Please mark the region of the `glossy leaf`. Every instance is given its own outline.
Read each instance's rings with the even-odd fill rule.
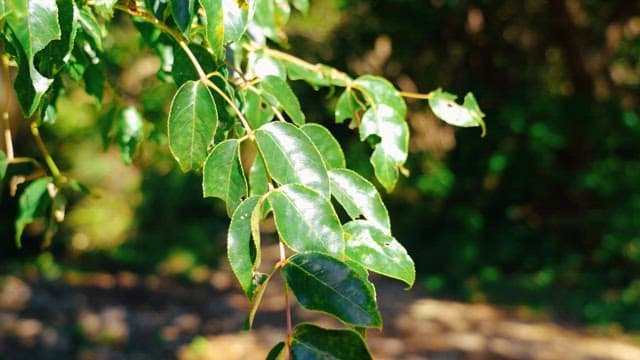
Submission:
[[[330,131],[320,124],[312,123],[301,126],[300,128],[311,140],[318,150],[324,161],[327,169],[340,168],[346,167],[346,163],[344,155],[340,145],[330,132]]]
[[[253,299],[256,286],[254,275],[254,270],[257,266],[255,257],[251,257],[251,216],[259,201],[260,197],[256,196],[252,196],[243,201],[232,214],[227,237],[227,254],[231,268],[239,282],[241,287],[249,299]]]
[[[204,21],[205,25],[205,36],[208,44],[216,58],[216,59],[220,61],[224,59],[224,51],[223,47],[224,41],[224,15],[222,0],[199,0],[202,7],[205,13],[205,17]]]
[[[486,127],[483,119],[485,115],[480,109],[475,98],[472,93],[468,93],[465,97],[463,105],[460,105],[455,102],[456,96],[450,93],[444,92],[439,88],[431,93],[429,100],[429,104],[434,114],[444,121],[452,125],[463,127],[473,127],[480,126],[482,129],[482,137],[486,132]]]
[[[286,68],[282,62],[276,59],[261,53],[254,52],[248,54],[248,72],[249,76],[254,76],[260,78],[264,78],[268,76],[276,76],[286,80]]]
[[[97,50],[102,51],[103,49],[103,42],[104,32],[102,27],[91,11],[87,7],[83,7],[79,10],[78,19],[79,23],[83,32],[87,34],[92,40]]]
[[[289,184],[280,187],[269,194],[268,200],[273,212],[277,229],[282,240],[288,247],[297,252],[314,251],[341,257],[344,253],[344,241],[340,222],[331,204],[328,199],[310,188],[297,184]]]
[[[247,185],[240,159],[240,142],[236,139],[228,139],[216,145],[206,160],[203,170],[203,195],[220,198],[225,202],[228,215],[231,216],[235,209],[247,195]]]
[[[306,66],[293,62],[286,63],[288,76],[292,80],[302,80],[310,84],[316,90],[320,87],[333,86],[346,87],[347,85],[344,76],[344,74],[331,67],[321,64],[317,64],[311,67]]]
[[[359,130],[361,141],[365,140],[372,136],[376,136],[381,140],[376,145],[370,160],[374,168],[375,175],[388,192],[394,188],[398,178],[398,169],[406,160],[408,154],[409,134],[408,126],[405,120],[406,112],[406,105],[399,93],[387,80],[373,76],[362,76],[355,81],[357,87],[365,93],[364,97],[372,105],[364,114]]]
[[[377,328],[381,327],[381,319],[377,307],[374,295],[363,279],[352,269],[342,261],[328,255],[316,253],[300,253],[289,258],[282,269],[285,280],[301,305],[307,309],[321,311],[332,315],[349,325]]]
[[[4,179],[8,165],[8,160],[6,155],[1,149],[0,151],[0,181],[2,181]]]
[[[263,91],[275,98],[277,102],[282,108],[290,117],[293,122],[298,125],[301,125],[305,123],[305,116],[301,109],[298,99],[289,86],[283,79],[277,76],[267,76],[261,80],[260,84]]]
[[[364,106],[357,100],[356,95],[352,89],[347,88],[340,96],[337,101],[335,111],[335,119],[336,123],[342,123],[348,119],[360,119],[362,115],[360,112],[364,112],[366,110]]]
[[[252,35],[255,37],[261,37],[260,42],[263,43],[265,37],[270,39],[278,43],[282,44],[286,42],[286,36],[282,30],[282,28],[288,21],[290,11],[288,1],[276,0],[256,0],[256,5],[254,17],[254,21]]]
[[[208,146],[212,143],[218,121],[215,103],[208,89],[201,82],[188,81],[179,88],[172,102],[168,122],[168,134],[170,150],[183,171],[200,168],[207,157]]]
[[[244,93],[245,98],[243,110],[242,111],[252,129],[256,129],[269,122],[274,118],[274,112],[272,109],[262,98],[258,93],[251,89],[247,89]]]
[[[260,195],[264,194],[269,191],[269,180],[264,163],[264,161],[259,153],[257,153],[253,164],[250,169],[249,175],[250,195]]]
[[[271,178],[280,184],[296,183],[305,185],[317,191],[325,197],[329,197],[329,182],[327,172],[320,154],[309,138],[297,127],[289,123],[277,121],[264,125],[254,132],[257,144]]]
[[[117,133],[117,139],[123,161],[127,164],[131,163],[133,155],[135,152],[138,144],[142,138],[143,134],[143,121],[140,114],[135,107],[130,106],[123,109],[120,113],[118,118]]]
[[[171,0],[171,7],[172,15],[175,21],[179,28],[183,33],[188,34],[188,31],[196,11],[196,5],[195,0]]]
[[[405,248],[393,237],[367,221],[356,220],[345,224],[344,229],[347,238],[346,243],[346,253],[349,258],[361,264],[370,270],[386,276],[402,280],[410,286],[412,286],[415,280],[415,269],[413,261],[408,254]]]
[[[329,173],[332,194],[351,218],[355,220],[363,216],[374,225],[378,227],[386,234],[390,234],[390,222],[388,212],[382,200],[380,195],[373,184],[357,173],[348,169],[331,169]]]
[[[17,247],[21,247],[21,239],[25,226],[39,219],[46,217],[48,208],[51,202],[51,198],[47,190],[49,185],[52,181],[52,178],[48,177],[44,177],[35,180],[27,185],[19,198],[19,211],[17,219],[15,221],[15,239]]]
[[[35,111],[41,100],[43,95],[53,83],[52,79],[46,77],[36,69],[34,62],[34,56],[46,47],[50,42],[61,38],[61,31],[58,21],[58,8],[55,0],[28,1],[24,0],[8,0],[7,5],[11,10],[6,19],[6,23],[11,29],[11,39],[17,55],[18,70],[14,84],[18,100],[26,116],[31,116]]]
[[[224,30],[224,42],[234,42],[240,39],[247,27],[249,18],[251,14],[251,10],[252,3],[247,0],[222,0],[223,8]]]
[[[33,61],[36,68],[40,73],[49,78],[54,78],[68,63],[70,54],[72,49],[79,24],[78,25],[79,11],[72,1],[57,0],[58,12],[58,22],[60,33],[60,37],[49,42],[42,50],[35,53]]]
[[[325,329],[312,324],[302,323],[295,327],[291,344],[291,355],[294,360],[302,359],[314,360],[319,359],[362,360],[373,359],[362,336],[350,329]]]

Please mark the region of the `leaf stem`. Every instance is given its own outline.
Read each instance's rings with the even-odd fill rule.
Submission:
[[[33,137],[39,150],[45,161],[53,177],[58,181],[61,177],[61,173],[50,154],[45,145],[39,132],[38,125],[36,121],[32,121],[30,125],[30,129]]]
[[[285,307],[286,318],[287,330],[287,343],[286,341],[287,349],[287,359],[291,358],[290,357],[290,340],[293,332],[292,329],[292,323],[291,306],[289,298],[289,289],[285,281],[284,285]],[[284,263],[286,260],[286,253],[284,243],[281,241],[279,241],[280,257],[280,263]]]
[[[400,91],[400,95],[406,98],[418,99],[427,100],[431,98],[432,97],[432,93],[423,94],[423,93],[408,92]]]
[[[4,91],[4,97],[5,97],[2,109],[2,113],[4,132],[4,137],[6,153],[8,161],[12,161],[14,158],[14,152],[11,129],[10,114],[9,110],[10,106],[10,99],[11,87],[9,65],[9,60],[6,54],[4,53],[1,55],[2,59],[2,73],[3,81],[5,86]]]

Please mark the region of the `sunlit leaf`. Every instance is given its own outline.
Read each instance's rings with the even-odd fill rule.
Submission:
[[[360,220],[356,220],[345,224],[344,229],[347,238],[346,243],[347,244],[346,253],[349,258],[361,264],[371,271],[379,273],[383,275],[401,280],[412,286],[415,280],[415,269],[413,261],[403,246],[394,238],[390,235],[384,232],[378,227],[366,221]]]
[[[336,123],[342,123],[345,121],[343,120],[359,118],[363,115],[359,113],[366,110],[364,106],[357,99],[354,90],[347,88],[340,96],[336,104],[335,113],[335,119]]]
[[[27,186],[19,197],[19,205],[18,216],[15,222],[15,239],[17,247],[21,247],[21,239],[25,226],[39,219],[47,217],[48,208],[51,202],[51,198],[47,190],[48,186],[52,181],[52,177],[44,177],[35,180],[27,185]]]
[[[293,359],[307,359],[312,360],[329,359],[352,360],[362,360],[373,359],[364,340],[361,335],[354,331],[349,329],[325,329],[312,324],[302,323],[295,327],[291,344],[291,354]]]
[[[212,143],[218,121],[215,103],[207,87],[200,82],[188,81],[178,89],[171,105],[168,123],[168,134],[170,150],[184,172],[200,168],[206,159],[208,147]]]
[[[103,42],[104,32],[102,27],[97,20],[92,12],[86,7],[82,7],[79,11],[78,20],[82,30],[92,39],[95,46],[97,50],[102,51],[103,49]]]
[[[261,96],[252,89],[247,89],[244,93],[245,98],[243,110],[242,111],[253,130],[260,127],[273,119],[274,115],[274,112],[270,106],[265,102]]]
[[[431,93],[429,100],[429,104],[434,114],[444,121],[452,125],[463,127],[473,127],[480,126],[482,129],[482,137],[486,132],[486,127],[483,119],[485,115],[480,109],[475,98],[472,93],[468,93],[465,97],[463,105],[460,105],[455,102],[456,96],[450,93],[444,92],[439,88]]]
[[[252,249],[251,226],[251,216],[261,197],[256,196],[252,196],[243,201],[232,214],[227,237],[227,254],[232,271],[238,280],[241,287],[249,299],[253,299],[256,286],[254,275],[254,270],[257,265],[255,258],[251,256]]]
[[[118,118],[117,133],[117,141],[120,148],[122,160],[127,164],[130,164],[134,153],[135,153],[137,146],[141,139],[143,134],[143,121],[141,116],[135,107],[130,106],[123,109],[120,113]]]
[[[319,124],[313,123],[302,125],[300,128],[311,140],[318,150],[324,161],[327,169],[338,168],[342,168],[346,167],[346,163],[344,155],[339,143],[327,128]]]
[[[289,258],[282,269],[285,280],[301,305],[307,309],[321,311],[332,315],[349,325],[377,328],[381,327],[381,318],[378,311],[374,295],[363,279],[352,269],[342,261],[328,255],[317,253],[300,253]]]
[[[247,185],[240,159],[240,142],[236,139],[228,139],[216,145],[206,160],[203,170],[203,195],[206,197],[210,196],[222,199],[226,205],[228,215],[230,216],[238,205],[247,195]]]
[[[280,184],[296,183],[305,185],[317,191],[325,197],[329,197],[329,182],[327,172],[321,156],[309,138],[298,128],[290,123],[278,121],[264,125],[254,132],[257,144],[269,174],[274,180]]]
[[[224,59],[224,51],[223,47],[224,41],[224,13],[222,0],[199,0],[205,13],[205,17],[204,21],[205,25],[205,33],[207,42],[213,53],[216,57],[216,59],[220,61]]]
[[[260,195],[264,194],[269,191],[269,181],[264,162],[261,155],[257,153],[253,164],[250,169],[249,175],[250,195]]]
[[[252,7],[255,1],[251,2],[247,0],[222,0],[223,8],[224,30],[224,42],[234,42],[240,39],[247,27],[249,19],[252,11]]]
[[[344,241],[340,222],[331,204],[328,199],[310,188],[297,184],[289,184],[280,187],[269,194],[268,199],[272,209],[277,229],[282,241],[290,248],[297,252],[308,251],[315,251],[342,257],[344,253]]]
[[[302,13],[306,15],[308,13],[309,5],[309,0],[291,0],[292,5]]]
[[[288,62],[286,64],[288,76],[291,80],[302,80],[310,84],[316,91],[319,87],[334,86],[346,87],[348,85],[345,81],[344,74],[331,67],[321,64],[317,64],[310,67],[306,65],[299,64],[295,62]]]
[[[36,68],[40,73],[49,78],[53,78],[65,67],[68,62],[78,28],[79,11],[73,2],[57,0],[58,10],[58,20],[60,32],[59,38],[48,43],[42,50],[35,53],[33,61]]]
[[[381,229],[385,233],[390,234],[390,222],[388,212],[379,194],[374,185],[357,173],[348,169],[331,169],[329,173],[332,194],[353,220],[357,219],[363,216],[373,224]]]
[[[282,108],[290,117],[293,122],[298,125],[301,125],[305,123],[305,116],[301,109],[298,99],[289,86],[282,78],[275,76],[267,76],[261,80],[260,84],[263,91],[275,98],[278,103]]]

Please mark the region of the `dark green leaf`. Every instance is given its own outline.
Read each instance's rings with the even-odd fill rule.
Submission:
[[[326,169],[320,154],[309,138],[297,127],[289,123],[278,121],[264,125],[254,132],[257,144],[271,178],[280,184],[299,183],[307,186],[317,191],[325,197],[329,197],[329,183]]]
[[[199,75],[193,63],[182,47],[175,43],[173,45],[173,61],[171,67],[171,74],[177,86],[179,87],[189,80],[199,80]],[[189,49],[198,61],[200,65],[205,73],[210,73],[216,70],[217,66],[215,60],[209,52],[203,47],[197,44],[189,44]]]
[[[252,307],[243,326],[243,330],[251,330],[253,322],[258,309],[269,282],[271,278],[272,274],[254,273],[254,277],[253,284],[254,288],[253,290],[251,299],[252,303]]]
[[[302,323],[295,327],[291,344],[291,355],[293,360],[362,360],[373,359],[362,336],[353,330],[345,329],[325,329],[312,324]]]
[[[270,350],[266,358],[266,360],[285,360],[286,358],[286,352],[285,343],[283,342],[279,342]]]
[[[285,280],[301,305],[307,309],[321,311],[333,315],[348,325],[381,328],[381,318],[378,311],[374,295],[364,279],[359,276],[356,272],[343,262],[333,257],[324,254],[314,253],[300,253],[289,258],[282,269]]]
[[[274,112],[272,109],[262,98],[258,93],[251,89],[247,89],[244,93],[245,98],[243,110],[242,111],[253,130],[256,129],[269,122],[274,118]]]
[[[144,0],[145,6],[148,10],[152,12],[155,17],[163,22],[165,20],[167,15],[166,11],[169,1],[170,0]],[[132,5],[135,9],[135,0],[117,0],[121,3],[124,2],[128,3],[127,6],[131,7]]]
[[[333,136],[328,129],[321,125],[313,123],[302,125],[300,128],[311,140],[318,150],[324,161],[327,169],[338,168],[342,168],[346,167],[346,163],[343,152],[337,140]]]
[[[439,88],[431,93],[429,100],[429,104],[434,114],[444,121],[452,125],[463,127],[473,127],[480,126],[482,129],[482,137],[486,132],[486,128],[483,119],[485,115],[480,109],[472,93],[468,93],[465,97],[463,105],[455,103],[456,96],[450,93],[444,92]]]
[[[196,11],[196,5],[195,0],[171,0],[171,8],[173,17],[175,21],[179,28],[183,33],[188,34],[191,23]]]
[[[338,99],[335,110],[335,119],[336,123],[341,123],[348,119],[360,119],[362,115],[360,113],[366,110],[364,106],[358,100],[353,90],[348,88],[341,94],[341,95]]]
[[[280,187],[268,195],[268,199],[274,214],[275,221],[278,232],[282,240],[288,247],[297,252],[308,251],[315,251],[342,257],[344,253],[344,241],[340,222],[329,200],[314,190],[298,184],[289,184]]]
[[[1,149],[0,151],[0,180],[1,182],[4,178],[8,165],[8,160],[6,155]]]
[[[362,76],[355,81],[355,85],[360,89],[371,106],[364,114],[360,128],[360,137],[363,141],[372,136],[380,137],[380,142],[375,145],[375,149],[370,160],[374,168],[375,175],[388,192],[393,189],[398,178],[398,169],[406,160],[408,152],[409,134],[408,126],[405,120],[406,112],[406,104],[397,90],[385,79],[373,76]]]
[[[221,61],[224,60],[224,50],[223,46],[224,42],[224,21],[222,0],[199,0],[205,13],[205,33],[207,42],[217,60]]]
[[[305,116],[301,109],[298,99],[289,86],[282,78],[270,75],[262,79],[260,83],[263,91],[275,98],[278,103],[272,105],[280,105],[284,111],[288,114],[293,122],[298,125],[301,125],[305,123]]]
[[[129,106],[122,110],[118,118],[118,125],[117,138],[123,160],[126,164],[130,164],[132,160],[132,157],[143,134],[143,121],[141,116],[135,107]]]
[[[331,169],[329,173],[332,194],[345,210],[350,217],[355,220],[363,216],[373,224],[377,226],[385,233],[390,234],[390,224],[388,212],[377,190],[370,182],[354,171],[347,169]]]
[[[200,82],[188,81],[179,88],[172,102],[168,122],[168,134],[170,150],[184,172],[200,168],[207,157],[207,151],[213,140],[218,121],[215,103],[207,87]]]
[[[260,196],[253,196],[248,198],[240,204],[232,214],[227,239],[227,253],[231,268],[246,295],[249,299],[253,299],[256,286],[254,275],[254,270],[260,264],[256,264],[255,257],[251,257],[251,216],[259,201]],[[256,251],[260,251],[259,244]]]
[[[7,0],[8,7],[13,10],[6,17],[6,25],[10,26],[12,44],[17,53],[18,71],[14,84],[17,96],[23,110],[27,116],[31,116],[37,108],[43,95],[54,81],[46,77],[36,69],[34,62],[34,56],[46,47],[50,42],[61,38],[61,31],[58,21],[58,8],[55,0],[28,1],[24,0]]]
[[[250,170],[249,175],[250,195],[260,195],[264,194],[269,191],[269,181],[264,162],[261,155],[257,153],[253,164]]]
[[[19,213],[17,218],[15,221],[15,239],[17,247],[21,247],[21,239],[25,226],[39,219],[46,217],[48,208],[51,203],[51,198],[48,192],[48,186],[52,183],[52,178],[48,177],[44,177],[29,183],[20,196],[19,201]]]
[[[344,229],[347,238],[346,245],[347,243],[346,253],[349,258],[361,264],[370,270],[386,276],[402,280],[410,286],[412,286],[415,280],[415,268],[412,260],[405,249],[396,239],[382,231],[380,228],[366,221],[356,220],[345,224]]]
[[[240,159],[240,142],[236,139],[228,139],[216,145],[206,160],[203,170],[203,195],[206,197],[210,196],[219,198],[225,201],[228,215],[231,216],[235,209],[247,195],[247,185]]]

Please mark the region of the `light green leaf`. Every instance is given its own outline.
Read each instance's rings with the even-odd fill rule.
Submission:
[[[178,90],[172,101],[168,123],[168,134],[170,150],[184,172],[200,168],[206,159],[208,147],[212,143],[218,121],[215,103],[207,87],[200,82],[192,81],[186,81]]]
[[[313,123],[302,125],[300,128],[311,140],[318,150],[324,161],[327,169],[338,168],[342,168],[346,167],[346,163],[344,155],[339,143],[327,128],[319,124]]]
[[[127,164],[131,163],[133,154],[135,153],[137,146],[143,135],[143,120],[140,114],[134,106],[128,106],[121,111],[118,118],[117,135],[117,139],[120,149],[123,161]]]
[[[52,177],[44,177],[29,183],[20,196],[19,201],[19,213],[17,218],[15,221],[15,239],[17,247],[21,248],[21,239],[25,226],[39,219],[47,217],[47,211],[51,202],[51,198],[47,190],[49,185],[52,181]]]
[[[429,104],[434,114],[444,121],[452,125],[463,127],[474,127],[479,126],[483,129],[481,136],[484,136],[486,132],[486,127],[483,119],[485,115],[480,109],[475,98],[472,93],[468,93],[465,97],[463,105],[460,105],[455,102],[456,96],[450,93],[444,92],[439,88],[431,93],[429,100]]]
[[[290,80],[302,80],[308,83],[316,90],[320,87],[333,86],[346,87],[347,85],[345,75],[334,68],[321,64],[317,64],[311,67],[306,66],[293,62],[289,62],[286,64],[288,76]]]
[[[286,68],[282,62],[272,57],[264,55],[262,52],[252,52],[248,54],[248,69],[250,76],[254,76],[260,78],[264,78],[271,75],[279,77],[285,80],[287,75]]]
[[[98,22],[93,13],[85,6],[79,10],[78,19],[80,25],[82,30],[92,39],[95,46],[98,51],[103,51],[103,39],[105,35],[105,32],[103,28]]]
[[[223,0],[199,0],[205,13],[205,20],[204,18],[206,40],[210,48],[218,61],[223,61],[224,59],[224,20]]]
[[[293,359],[324,360],[324,359],[357,360],[362,360],[373,359],[362,336],[353,330],[347,329],[325,329],[312,324],[302,323],[295,327],[291,344],[291,354]]]
[[[344,253],[344,241],[341,226],[337,215],[328,199],[310,188],[297,184],[289,184],[280,187],[269,194],[268,200],[274,214],[274,218],[278,232],[282,240],[288,247],[297,252],[314,251],[333,255],[341,258]]]
[[[260,83],[262,90],[274,98],[278,102],[275,106],[280,105],[284,111],[288,114],[293,122],[298,125],[301,125],[305,123],[305,116],[301,109],[298,99],[289,86],[282,78],[270,75],[262,79]]]
[[[346,253],[349,258],[361,264],[370,270],[386,276],[402,280],[410,286],[412,286],[415,280],[415,269],[413,261],[403,246],[394,238],[390,235],[384,232],[378,227],[366,221],[360,220],[356,220],[345,224],[344,228],[347,246]]]
[[[328,175],[320,154],[309,138],[297,127],[289,123],[279,121],[269,123],[264,125],[254,132],[257,144],[269,174],[278,184],[285,184],[296,183],[305,185],[317,191],[327,198],[330,196]]]
[[[309,5],[309,0],[292,0],[291,2],[293,6],[305,15],[308,13]]]
[[[8,160],[6,155],[1,149],[0,152],[0,181],[2,181],[6,173],[6,172],[8,165]]]
[[[250,16],[252,11],[250,2],[247,0],[222,0],[223,9],[224,29],[224,42],[234,42],[240,39],[246,30]]]
[[[242,329],[246,331],[251,329],[256,314],[262,299],[272,275],[273,274],[254,273],[254,277],[253,284],[254,288],[252,293],[252,297],[250,298],[252,302],[252,306],[245,322]]]
[[[79,11],[72,1],[57,0],[58,10],[58,20],[60,31],[60,37],[50,42],[40,51],[35,53],[33,61],[37,70],[46,77],[53,78],[68,64],[71,52],[79,25]]]
[[[363,112],[367,109],[357,100],[356,95],[352,89],[347,88],[341,95],[338,99],[335,110],[335,119],[336,123],[342,123],[348,119],[360,119],[362,115],[361,112]]]
[[[216,145],[206,160],[203,170],[203,195],[206,197],[210,196],[219,198],[225,201],[228,215],[231,216],[235,209],[247,195],[247,185],[240,159],[240,142],[236,139],[228,139]]]
[[[195,0],[171,0],[171,7],[172,15],[179,29],[187,36],[189,32],[189,28],[192,22],[193,17],[196,11],[196,5]]]
[[[250,170],[249,175],[250,195],[261,195],[267,193],[269,190],[269,181],[264,162],[261,155],[257,153],[253,164]]]
[[[357,173],[348,169],[331,169],[329,173],[332,194],[353,220],[357,219],[362,215],[373,224],[378,227],[385,233],[390,234],[390,222],[388,212],[378,192],[373,184]]]
[[[113,8],[115,5],[119,0],[94,0],[95,5],[96,13],[102,17],[108,19],[112,17],[113,13]]]
[[[39,104],[43,95],[53,83],[52,79],[46,77],[36,69],[34,62],[35,55],[42,50],[52,41],[60,39],[62,35],[58,20],[58,8],[55,0],[28,1],[24,0],[6,0],[7,7],[13,10],[7,15],[6,24],[11,28],[11,40],[17,53],[18,71],[14,84],[18,99],[24,112],[27,117],[32,116]]]
[[[258,204],[260,197],[256,196],[252,196],[243,201],[232,214],[227,237],[227,254],[232,271],[238,280],[241,287],[249,299],[253,299],[257,283],[254,275],[254,271],[258,265],[256,262],[257,257],[252,256],[252,245],[256,252],[261,250],[257,247],[251,243],[251,217],[254,210]]]
[[[317,253],[301,253],[291,256],[283,267],[282,271],[285,279],[300,304],[307,309],[321,311],[332,315],[347,324],[357,326],[381,328],[381,318],[377,308],[375,298],[370,288],[366,284],[367,280],[362,279],[356,272],[343,262],[328,255]]]
[[[395,187],[398,177],[398,170],[405,162],[408,154],[409,134],[408,126],[405,120],[406,112],[406,104],[397,90],[386,79],[367,75],[356,79],[355,84],[364,94],[364,98],[372,105],[365,113],[359,130],[361,141],[365,140],[372,136],[378,137],[380,142],[375,144],[375,148],[370,160],[374,168],[375,175],[388,192]]]
[[[269,122],[273,119],[274,113],[271,107],[264,101],[260,95],[253,90],[249,88],[244,93],[245,100],[242,112],[244,114],[252,129],[256,129]]]

